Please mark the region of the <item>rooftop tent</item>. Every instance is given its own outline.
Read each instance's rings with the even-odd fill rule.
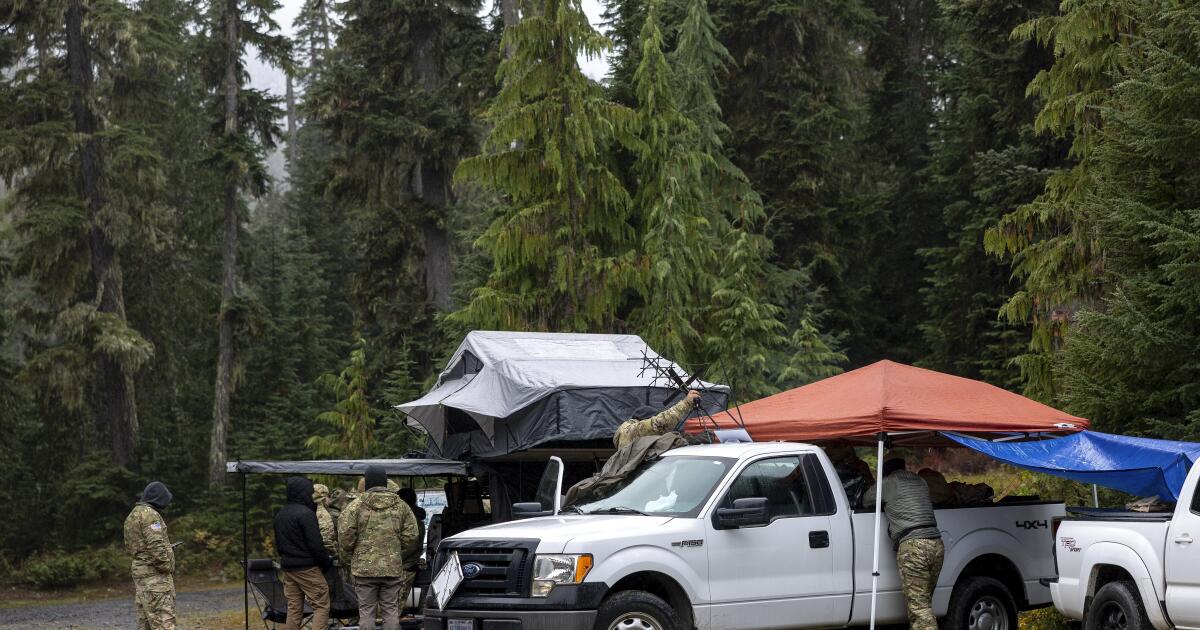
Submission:
[[[226,473],[261,474],[289,474],[360,475],[364,474],[366,467],[372,465],[382,466],[389,476],[467,476],[467,468],[464,463],[451,460],[425,459],[366,459],[360,460],[261,461],[240,461],[226,462]]]
[[[468,453],[478,457],[499,456],[550,442],[610,439],[616,427],[640,405],[661,405],[678,400],[678,387],[645,368],[644,357],[659,357],[639,336],[631,335],[475,331],[468,334],[449,361],[433,389],[420,398],[396,407],[431,437],[430,452],[442,457],[456,458]],[[729,390],[727,386],[698,382],[697,388],[706,390],[704,405],[710,414],[726,407]],[[687,374],[676,365],[673,369],[686,380]]]
[[[948,443],[938,432],[949,431],[981,435],[1074,433],[1088,428],[1088,421],[986,383],[885,360],[804,386],[741,405],[739,411],[747,430],[756,441],[814,441],[848,439],[864,443],[874,443],[878,434],[887,432],[898,443],[909,445],[944,445]]]
[[[1060,438],[1029,442],[993,442],[957,435],[947,436],[955,442],[1001,461],[1030,470],[1115,489],[1137,496],[1153,496],[1176,502],[1190,468],[1200,457],[1200,444],[1116,435],[1088,431]]]

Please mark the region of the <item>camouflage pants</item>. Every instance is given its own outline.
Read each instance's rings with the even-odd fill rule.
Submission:
[[[172,575],[134,578],[135,592],[135,605],[137,613],[137,624],[138,630],[176,630],[175,599],[176,595]]]
[[[932,609],[932,597],[944,559],[944,545],[941,539],[909,539],[900,543],[897,553],[897,562],[911,630],[938,630],[937,620]]]

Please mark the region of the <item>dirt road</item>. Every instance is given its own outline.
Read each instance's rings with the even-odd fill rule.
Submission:
[[[15,630],[19,628],[40,628],[60,630],[136,630],[132,597],[49,603],[40,603],[0,608],[0,630]],[[177,600],[177,609],[180,630],[232,630],[242,628],[243,596],[242,587],[238,587],[179,592]],[[252,621],[256,620],[252,609]]]

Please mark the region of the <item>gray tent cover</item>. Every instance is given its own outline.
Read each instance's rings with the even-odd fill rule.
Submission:
[[[466,465],[461,462],[437,459],[366,459],[362,460],[264,461],[240,461],[226,462],[226,473],[259,474],[316,474],[339,475],[362,475],[367,467],[373,465],[383,466],[389,476],[466,476],[467,472]]]
[[[468,334],[449,361],[433,389],[420,398],[396,407],[410,418],[410,425],[421,427],[431,437],[430,454],[453,459],[468,453],[480,457],[502,455],[552,441],[581,441],[611,438],[617,426],[641,405],[658,406],[678,400],[679,393],[673,384],[643,368],[643,356],[659,357],[638,335],[474,331]],[[716,413],[727,406],[729,387],[699,381],[695,387],[706,390],[704,405],[708,413]],[[685,379],[689,376],[676,364],[674,370]]]

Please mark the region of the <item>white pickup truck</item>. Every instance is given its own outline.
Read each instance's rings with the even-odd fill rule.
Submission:
[[[1085,630],[1200,629],[1200,495],[1197,491],[1200,466],[1194,466],[1187,477],[1174,512],[1155,514],[1128,512],[1084,511],[1057,522],[1055,551],[1058,576],[1050,585],[1055,606],[1068,617],[1083,620]]]
[[[792,443],[694,445],[676,449],[644,465],[609,495],[563,509],[558,514],[473,529],[441,541],[434,565],[436,571],[456,552],[464,578],[442,609],[432,593],[426,602],[424,630],[763,630],[790,628],[833,628],[866,624],[870,615],[874,513],[868,509],[852,509],[831,463],[819,447]],[[952,630],[1017,630],[1017,610],[1049,605],[1049,589],[1041,583],[1053,574],[1050,522],[1066,513],[1061,503],[1032,502],[937,510],[936,517],[946,545],[945,563],[935,592],[934,608]],[[882,538],[877,621],[882,624],[906,621],[905,608],[885,519]]]

